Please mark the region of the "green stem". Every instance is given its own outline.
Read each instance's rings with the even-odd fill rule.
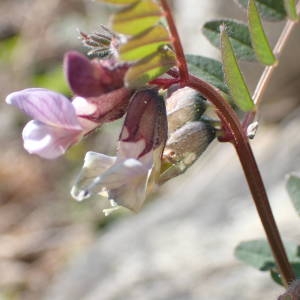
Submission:
[[[169,7],[166,0],[161,1],[173,40],[174,47],[179,63],[179,73],[182,83],[198,91],[211,102],[215,105],[217,114],[218,114],[226,131],[230,133],[230,141],[234,146],[237,152],[250,190],[259,215],[267,236],[271,248],[284,284],[286,286],[296,278],[287,257],[269,202],[263,182],[247,136],[235,112],[223,97],[210,85],[199,78],[188,74],[187,66],[180,39]]]

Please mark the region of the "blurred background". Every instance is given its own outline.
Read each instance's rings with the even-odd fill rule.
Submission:
[[[140,214],[136,215],[121,211],[104,218],[101,210],[109,205],[105,202],[95,198],[79,204],[70,198],[69,191],[76,174],[80,168],[86,151],[91,150],[113,155],[121,121],[106,125],[69,151],[65,157],[52,161],[43,160],[24,151],[22,146],[21,131],[28,119],[16,109],[5,104],[5,98],[8,93],[28,87],[42,87],[51,89],[71,96],[63,76],[62,61],[65,52],[74,49],[84,52],[78,37],[77,29],[89,33],[98,29],[100,24],[106,24],[110,8],[88,0],[0,0],[0,122],[0,300],[26,300],[49,299],[53,300],[132,299],[166,300],[171,299],[242,299],[274,299],[283,291],[264,274],[245,266],[233,257],[233,249],[240,241],[264,236],[233,150],[229,145],[213,143],[205,155],[188,172],[164,185],[152,198]],[[261,113],[261,127],[253,145],[272,200],[275,214],[285,237],[299,241],[300,234],[299,221],[284,190],[284,175],[289,171],[300,169],[299,105],[300,101],[300,62],[299,46],[300,38],[298,25],[282,56],[282,61],[267,91]],[[218,51],[211,47],[201,34],[201,26],[207,20],[218,17],[235,17],[243,20],[245,16],[233,1],[175,0],[172,3],[186,52],[218,58]],[[252,91],[261,70],[256,64],[243,63],[243,69]],[[267,30],[274,45],[283,24],[267,23]]]

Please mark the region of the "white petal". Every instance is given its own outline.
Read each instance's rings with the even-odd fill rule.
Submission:
[[[71,190],[72,197],[79,201],[81,201],[86,198],[90,197],[90,193],[87,188],[93,183],[95,179],[102,174],[115,163],[116,157],[107,156],[103,154],[89,151],[91,152],[87,152],[84,160],[84,164],[82,169],[77,178],[74,185]]]

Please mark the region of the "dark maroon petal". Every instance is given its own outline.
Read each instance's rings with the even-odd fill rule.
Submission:
[[[120,141],[127,142],[136,142],[142,139],[145,141],[145,147],[139,155],[139,157],[156,148],[165,143],[167,138],[167,122],[165,104],[163,98],[158,93],[157,89],[145,89],[135,93],[130,103],[124,123],[123,129],[120,136]]]
[[[87,58],[83,55],[75,51],[71,51],[66,54],[64,60],[64,67],[67,79],[71,89],[76,95],[84,97],[95,97],[100,95],[105,92],[101,83],[101,73],[98,67],[97,67]]]
[[[91,98],[85,99],[89,102],[95,106],[96,110],[92,114],[88,115],[79,115],[79,117],[87,119],[97,123],[101,123],[108,122],[115,120],[122,117],[126,113],[127,109],[131,95],[134,92],[125,88],[120,88],[96,98]]]

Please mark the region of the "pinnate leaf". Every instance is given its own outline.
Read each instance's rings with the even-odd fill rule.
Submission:
[[[252,45],[254,49],[257,58],[262,64],[267,65],[271,65],[275,63],[276,59],[273,53],[265,33],[262,25],[258,10],[257,11],[256,5],[254,0],[249,0],[248,9],[248,22]]]
[[[299,215],[300,215],[300,175],[298,174],[289,174],[287,177],[286,185],[288,193],[292,201],[295,208]]]
[[[255,109],[255,106],[252,100],[247,86],[245,82],[242,74],[240,70],[235,56],[228,36],[224,27],[224,25],[221,29],[221,49],[225,81],[229,89],[230,94],[233,100],[240,109],[246,112],[250,111]]]
[[[227,33],[229,37],[236,56],[239,59],[252,61],[256,59],[256,57],[251,44],[251,40],[249,30],[246,24],[235,20],[222,19],[222,20],[209,21],[204,25],[203,29],[203,33],[214,46],[220,48],[220,26],[224,24],[227,29]]]
[[[278,21],[283,20],[286,16],[286,12],[284,7],[283,0],[256,0],[257,7],[260,14],[264,19],[271,21]],[[245,8],[249,7],[248,6],[248,1],[250,0],[235,0],[240,4]]]
[[[144,32],[128,40],[128,42],[124,44],[120,47],[120,55],[121,59],[128,61],[132,61],[136,60],[141,59],[157,51],[159,47],[166,44],[170,42],[169,34],[165,27],[161,25],[156,26],[152,27]]]
[[[158,22],[162,15],[162,12],[160,6],[152,0],[144,0],[138,2],[132,6],[124,8],[124,9],[117,13],[112,17],[112,28],[114,31],[128,35],[136,35],[141,33]]]
[[[125,76],[125,83],[127,87],[132,88],[137,88],[143,86],[148,82],[154,79],[163,74],[176,64],[176,58],[173,52],[163,47],[153,54],[139,61],[128,70]]]
[[[186,55],[186,59],[188,64],[189,71],[194,75],[206,81],[211,84],[225,93],[228,93],[228,89],[225,83],[224,82],[224,75],[221,62],[218,61],[213,59],[202,56],[194,55]]]
[[[296,4],[296,0],[284,0],[284,3],[285,9],[289,18],[290,19],[295,21],[299,20],[299,17],[297,13]]]

